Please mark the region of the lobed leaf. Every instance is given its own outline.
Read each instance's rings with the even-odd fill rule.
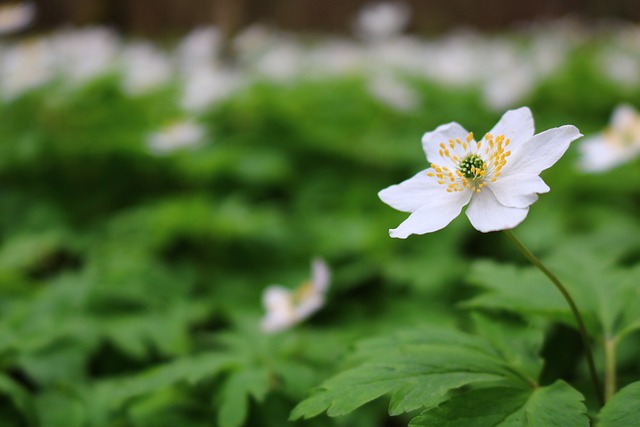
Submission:
[[[509,387],[498,387],[475,389],[456,396],[439,406],[428,409],[411,421],[410,427],[552,427],[588,427],[589,423],[582,395],[563,381],[557,381],[553,385],[531,389],[521,389]]]
[[[640,279],[640,266],[629,268],[618,267],[616,263],[622,252],[619,248],[606,255],[599,251],[598,239],[594,237],[595,243],[589,245],[585,243],[576,248],[576,242],[569,242],[559,247],[546,263],[552,271],[560,277],[579,307],[591,334],[598,337],[619,338],[637,329],[640,325],[640,292],[636,285]],[[470,280],[473,284],[483,288],[485,292],[464,303],[468,307],[498,309],[506,310],[520,314],[525,313],[544,316],[551,319],[574,324],[568,305],[561,295],[543,274],[532,267],[519,267],[501,264],[491,261],[480,261],[473,265]]]
[[[269,373],[265,368],[253,367],[248,369],[243,369],[232,372],[225,381],[221,391],[221,402],[218,416],[218,420],[220,427],[240,427],[244,422],[248,413],[248,406],[249,396],[259,401],[263,400],[269,389]]]
[[[308,398],[300,403],[291,414],[292,419],[313,417],[324,411],[330,416],[344,415],[372,400],[387,394],[391,396],[389,414],[394,415],[424,407],[435,406],[448,398],[448,393],[463,386],[478,385],[489,382],[526,388],[536,381],[518,366],[511,366],[501,353],[490,341],[457,331],[429,329],[424,328],[398,334],[387,338],[366,341],[356,352],[356,359],[364,359],[365,362],[328,380]]]
[[[627,427],[640,425],[640,380],[625,387],[619,391],[605,405],[600,412],[597,418],[598,422],[597,427]]]
[[[205,378],[214,376],[236,365],[235,358],[225,354],[215,353],[204,353],[197,356],[185,357],[177,360],[122,379],[108,380],[97,384],[93,392],[102,399],[107,409],[116,408],[133,398],[174,385],[180,382],[195,383]]]

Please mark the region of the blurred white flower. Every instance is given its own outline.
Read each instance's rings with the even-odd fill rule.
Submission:
[[[356,43],[344,39],[332,38],[320,43],[311,50],[306,52],[307,73],[313,76],[323,77],[350,74],[356,73],[365,67],[365,57],[361,48]]]
[[[408,24],[410,17],[410,8],[406,3],[394,2],[379,2],[369,4],[364,6],[359,13],[355,22],[355,31],[357,35],[368,41],[378,41],[397,36],[405,29]]]
[[[244,29],[232,40],[233,48],[241,60],[248,62],[250,62],[255,55],[263,51],[268,44],[272,41],[275,36],[275,32],[271,28],[261,24],[253,24]]]
[[[65,76],[65,80],[73,84],[82,84],[107,72],[113,70],[116,63],[115,59],[120,48],[120,41],[118,36],[113,30],[99,27],[95,27],[77,30],[64,30],[51,37],[52,46],[59,72]]]
[[[390,230],[391,237],[405,238],[412,234],[424,234],[442,229],[458,216],[464,206],[470,204],[465,213],[475,228],[483,233],[514,228],[525,219],[530,205],[537,200],[538,194],[548,192],[549,188],[539,176],[541,172],[556,163],[569,147],[570,142],[581,136],[577,128],[567,125],[534,135],[533,118],[529,109],[524,107],[506,112],[490,132],[477,142],[474,136],[457,123],[453,122],[439,127],[423,136],[421,144],[432,167],[399,184],[391,186],[378,192],[381,200],[394,208],[412,214],[398,228]]]
[[[537,79],[532,70],[525,66],[521,66],[519,71],[514,70],[510,73],[502,73],[498,74],[486,82],[483,88],[483,97],[485,102],[488,107],[495,111],[500,111],[513,106],[521,102],[532,90]]]
[[[123,86],[125,91],[132,95],[138,95],[165,84],[172,77],[172,65],[168,56],[150,43],[140,42],[135,42],[125,46],[122,55],[122,60]]]
[[[311,280],[303,283],[294,290],[278,285],[272,285],[266,288],[263,294],[263,304],[266,310],[266,315],[262,318],[261,327],[265,332],[275,332],[287,329],[309,317],[323,306],[330,279],[330,272],[326,263],[320,259],[313,259],[312,264]]]
[[[162,129],[149,135],[147,139],[147,145],[149,149],[153,154],[160,155],[167,154],[177,150],[189,148],[194,148],[198,146],[202,143],[205,136],[205,129],[195,122],[188,120],[184,120],[169,124]]]
[[[620,105],[614,110],[610,122],[610,126],[600,133],[584,139],[579,146],[580,156],[578,167],[584,172],[602,172],[632,160],[640,155],[640,114],[631,105]]]
[[[182,94],[180,101],[180,106],[184,109],[191,112],[201,112],[215,103],[228,97],[243,86],[247,82],[242,72],[238,69],[234,68],[218,67],[212,64],[208,64],[193,68],[183,73],[181,79],[183,83]]]
[[[364,68],[378,70],[383,69],[387,69],[391,71],[400,71],[405,73],[418,74],[423,74],[425,69],[431,66],[425,46],[419,39],[411,37],[404,36],[385,40],[378,43],[367,45],[365,51],[369,64]]]
[[[216,62],[218,53],[220,46],[221,37],[217,28],[210,26],[205,27],[196,28],[183,38],[177,48],[176,54],[179,65],[181,69],[188,73],[191,68],[197,68],[201,66],[211,64]]]
[[[613,47],[599,52],[598,57],[599,66],[604,75],[615,82],[623,86],[636,86],[640,81],[640,59],[637,52],[627,52]]]
[[[50,81],[55,75],[55,66],[54,57],[49,40],[45,38],[37,38],[21,42],[10,46],[3,52],[0,65],[0,89],[3,98],[10,99],[15,97],[23,92],[40,86]]]
[[[428,43],[425,47],[425,55],[429,60],[424,70],[425,75],[442,84],[456,86],[463,86],[478,83],[493,65],[486,61],[486,44],[483,44],[483,38],[476,33],[467,31],[458,31],[434,42]],[[479,68],[478,64],[485,64]]]
[[[540,77],[546,76],[558,70],[565,64],[566,60],[569,56],[571,49],[573,49],[576,41],[564,39],[555,36],[542,28],[537,32],[530,35],[531,45],[530,49],[527,53],[533,68]]]
[[[406,84],[401,81],[396,77],[388,74],[377,75],[369,81],[368,87],[371,94],[380,101],[386,105],[396,110],[403,111],[409,111],[417,108],[419,101],[415,94],[408,88]]]
[[[283,83],[292,81],[303,74],[305,61],[305,51],[294,38],[281,36],[276,38],[268,45],[266,50],[256,59],[253,65],[258,75],[269,80]]]
[[[33,22],[36,12],[36,6],[31,2],[19,2],[21,3],[6,4],[0,5],[0,35],[10,34],[26,28]]]

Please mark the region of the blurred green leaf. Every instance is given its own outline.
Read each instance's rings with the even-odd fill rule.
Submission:
[[[13,379],[1,373],[0,374],[0,393],[8,397],[24,417],[24,421],[30,426],[37,426],[36,417],[36,413],[33,399],[29,392],[17,382]]]
[[[243,425],[248,413],[248,401],[250,397],[259,402],[263,400],[269,388],[270,374],[265,368],[254,368],[232,371],[225,380],[220,391],[220,407],[218,417],[218,422],[221,427],[237,427]]]

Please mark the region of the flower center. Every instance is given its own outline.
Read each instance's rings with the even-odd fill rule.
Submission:
[[[604,140],[611,145],[618,148],[627,148],[638,144],[640,140],[640,126],[636,125],[632,126],[630,125],[625,128],[621,129],[608,128],[603,132]]]
[[[315,290],[312,282],[308,281],[305,281],[298,287],[293,291],[292,295],[292,299],[295,305],[299,304],[303,301],[308,298],[315,293]]]
[[[481,141],[475,143],[473,133],[469,133],[464,141],[459,138],[449,140],[448,144],[440,143],[439,155],[445,163],[431,163],[432,170],[428,171],[427,175],[437,179],[438,184],[447,186],[446,192],[456,192],[468,189],[479,193],[482,188],[497,180],[511,153],[506,150],[511,141],[503,135],[494,136],[488,133]],[[452,167],[445,166],[446,163]]]
[[[484,176],[486,172],[486,168],[485,163],[477,154],[469,154],[462,160],[461,160],[458,166],[458,171],[462,172],[462,176],[468,179],[473,180],[480,178]]]

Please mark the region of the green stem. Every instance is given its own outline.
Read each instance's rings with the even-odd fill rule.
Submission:
[[[604,405],[604,397],[601,390],[596,372],[594,360],[585,324],[578,308],[570,294],[566,288],[555,274],[550,271],[536,256],[531,253],[517,237],[509,230],[504,230],[504,232],[517,249],[535,266],[546,275],[561,293],[569,305],[573,315],[577,323],[579,332],[582,340],[587,361],[588,367],[592,382],[596,392],[596,395],[601,406]]]
[[[605,401],[608,401],[616,392],[616,354],[616,340],[611,338],[606,338],[604,344],[605,379],[604,396]]]

